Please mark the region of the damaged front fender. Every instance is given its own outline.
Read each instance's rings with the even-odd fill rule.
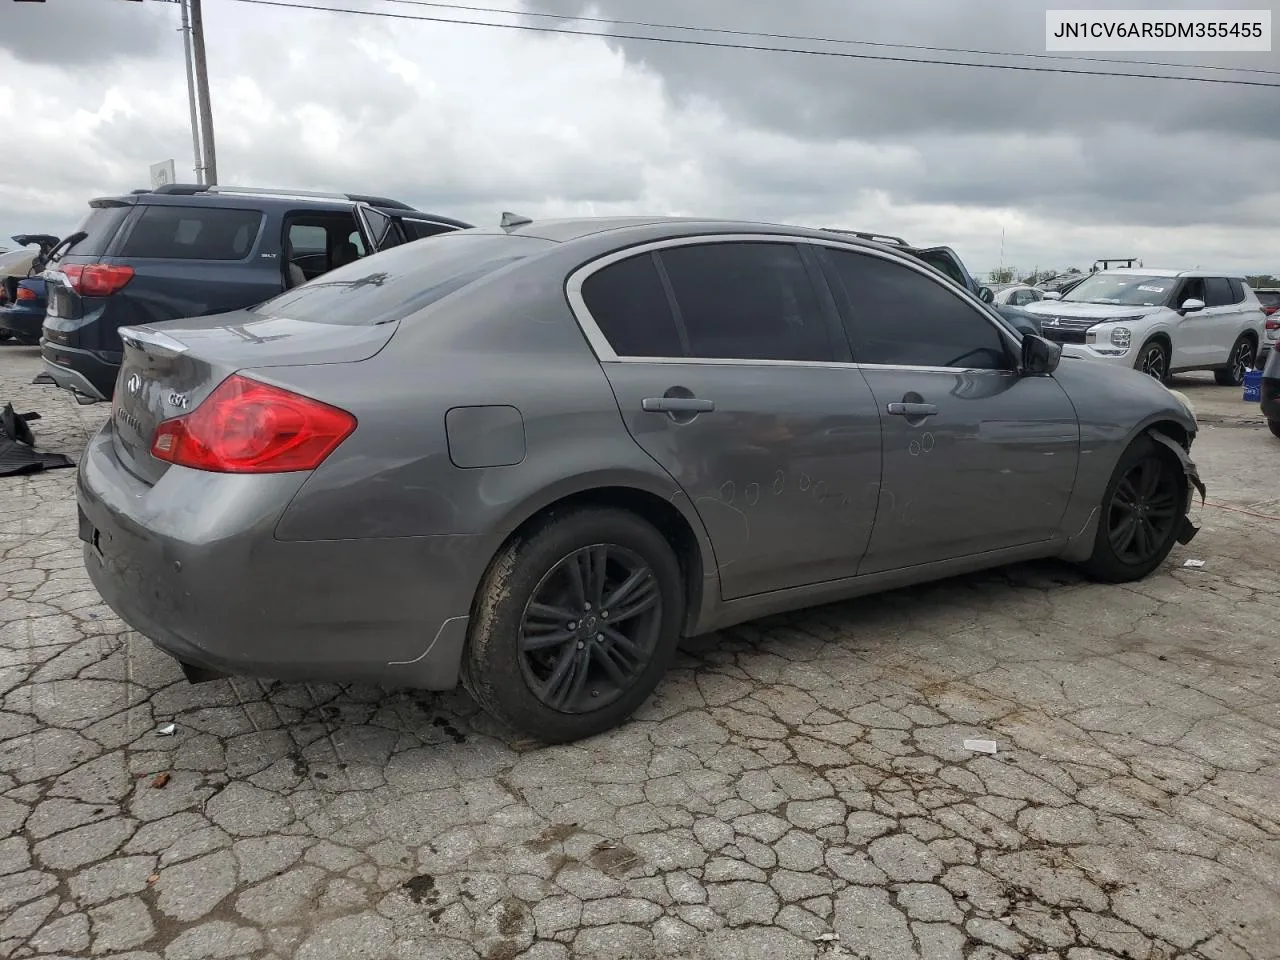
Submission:
[[[1188,486],[1198,491],[1204,505],[1206,494],[1206,488],[1200,477],[1196,466],[1189,456],[1189,452],[1169,436],[1154,428],[1149,428],[1146,434],[1173,452],[1182,466]],[[1177,539],[1180,544],[1186,545],[1197,535],[1199,528],[1193,523],[1188,515],[1184,515],[1181,521]],[[1193,498],[1188,497],[1187,505],[1188,511]]]

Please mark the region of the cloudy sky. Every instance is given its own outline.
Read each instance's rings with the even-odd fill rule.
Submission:
[[[955,247],[978,273],[1003,263],[1021,268],[1087,266],[1098,256],[1139,256],[1148,266],[1211,267],[1280,273],[1280,89],[867,61],[507,30],[220,0],[203,0],[221,183],[376,192],[475,222],[495,223],[503,209],[538,217],[635,212],[719,216],[867,229]],[[149,164],[174,157],[180,181],[194,178],[178,7],[158,0],[59,0],[18,4],[1,0],[0,50],[0,234],[70,231],[91,196],[147,185]],[[1010,0],[467,0],[470,5],[521,11],[511,15],[455,10],[419,0],[280,0],[411,17],[438,17],[902,56],[1120,71],[1121,66],[613,27],[571,17],[602,17],[780,34],[995,51],[1044,53],[1044,5]],[[1197,74],[1280,84],[1280,51],[1266,54],[1095,54],[1276,72]],[[1214,7],[1213,0],[1092,2],[1088,8]]]

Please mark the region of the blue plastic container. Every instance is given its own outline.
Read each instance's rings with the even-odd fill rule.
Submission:
[[[1244,377],[1243,388],[1243,402],[1260,403],[1261,383],[1264,373],[1260,370],[1252,370],[1247,372]]]

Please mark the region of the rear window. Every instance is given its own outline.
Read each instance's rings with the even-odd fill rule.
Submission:
[[[114,237],[120,225],[133,208],[132,205],[94,207],[69,236],[75,233],[83,232],[88,235],[60,252],[58,259],[68,255],[97,257],[102,255]]]
[[[121,257],[145,259],[242,260],[249,254],[259,233],[263,217],[259,211],[206,207],[147,205],[130,231],[117,255]]]
[[[1280,306],[1280,292],[1274,291],[1255,291],[1257,298],[1264,307],[1273,307]]]
[[[303,321],[347,325],[372,325],[399,320],[488,275],[553,245],[551,241],[531,237],[485,234],[444,234],[437,243],[400,245],[333,270],[257,306],[249,311],[261,316],[281,316]]]

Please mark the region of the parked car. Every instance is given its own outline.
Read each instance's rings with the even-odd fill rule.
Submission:
[[[29,277],[18,282],[14,288],[14,295],[11,301],[0,307],[0,342],[11,339],[21,345],[33,346],[39,343],[47,305],[45,280],[38,277]]]
[[[376,250],[467,226],[463,221],[417,211],[398,201],[374,196],[173,184],[90,201],[90,212],[46,273],[49,289],[42,348],[46,371],[56,384],[73,392],[84,403],[111,399],[123,352],[118,327],[245,308]]]
[[[44,307],[44,283],[36,278],[44,266],[50,253],[59,244],[59,237],[41,234],[20,234],[11,238],[20,245],[18,249],[0,255],[0,342],[15,339],[26,345],[38,343],[40,335],[40,324],[36,323],[33,330],[30,323],[37,305],[42,319]]]
[[[1262,371],[1262,377],[1260,390],[1261,410],[1270,430],[1275,437],[1280,438],[1280,350],[1272,349]]]
[[[460,680],[495,717],[549,742],[579,739],[618,725],[650,695],[671,662],[678,640],[769,614],[1031,558],[1064,557],[1104,582],[1139,580],[1196,532],[1187,519],[1195,417],[1169,390],[1135,372],[1061,357],[1056,344],[1010,330],[983,302],[904,251],[824,231],[766,225],[641,217],[535,223],[507,217],[506,228],[462,230],[350,264],[249,310],[122,330],[125,354],[113,416],[89,442],[78,471],[79,528],[89,575],[108,605],[199,679],[226,672],[449,689]]]
[[[1040,334],[1038,319],[1018,306],[1007,304],[997,304],[992,289],[978,283],[953,249],[945,246],[921,248],[910,245],[903,239],[895,236],[835,228],[825,228],[827,232],[845,235],[880,244],[885,244],[908,253],[939,271],[961,287],[991,306],[1002,319],[1020,333]]]
[[[1207,272],[1125,268],[1097,272],[1059,299],[1050,296],[1025,308],[1040,317],[1044,336],[1064,346],[1068,354],[1135,368],[1163,382],[1172,373],[1195,370],[1213,370],[1217,384],[1240,386],[1265,335],[1265,318],[1258,300],[1241,275]]]
[[[993,303],[1000,306],[1007,306],[1024,307],[1029,304],[1040,301],[1044,296],[1043,291],[1025,284],[1005,284],[993,289],[994,298]]]
[[[1269,353],[1280,339],[1280,288],[1255,288],[1254,292],[1258,299],[1266,316],[1265,325],[1265,336],[1260,348],[1256,364],[1257,368],[1261,369],[1265,367]]]
[[[1036,283],[1034,287],[1043,293],[1055,292],[1064,295],[1081,282],[1089,277],[1091,273],[1069,273],[1058,275]]]

